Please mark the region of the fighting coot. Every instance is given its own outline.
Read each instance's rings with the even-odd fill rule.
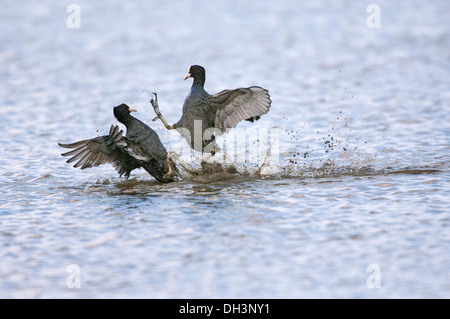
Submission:
[[[210,152],[213,156],[215,152],[215,136],[235,127],[241,121],[246,120],[252,122],[259,119],[260,116],[268,112],[271,105],[270,97],[267,90],[258,86],[254,86],[246,88],[240,88],[232,90],[225,90],[213,95],[206,92],[204,88],[205,80],[205,70],[202,66],[196,65],[192,65],[189,69],[184,79],[191,77],[193,78],[193,83],[190,91],[183,104],[182,116],[178,122],[173,125],[168,125],[166,121],[160,112],[156,93],[154,93],[154,98],[150,101],[158,117],[168,129],[177,129],[186,139],[192,148],[201,152]]]
[[[156,179],[160,182],[171,182],[178,173],[175,165],[168,155],[156,132],[144,123],[131,115],[130,112],[137,111],[122,103],[121,105],[114,107],[114,115],[118,121],[125,125],[127,129],[125,137],[117,125],[112,125],[108,135],[98,137],[67,144],[57,143],[62,147],[74,150],[61,154],[64,156],[72,156],[66,163],[77,161],[74,167],[81,167],[81,169],[98,166],[107,163],[111,163],[121,177],[123,175],[128,178],[132,170],[142,167]]]

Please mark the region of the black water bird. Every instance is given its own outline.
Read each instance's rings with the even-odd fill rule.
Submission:
[[[168,125],[166,121],[160,112],[156,93],[153,93],[155,98],[150,100],[157,116],[163,123],[168,130],[177,129],[185,138],[193,149],[200,152],[210,152],[213,156],[215,152],[215,136],[225,132],[230,129],[235,127],[240,122],[244,120],[252,122],[259,119],[261,115],[265,114],[269,111],[271,104],[271,99],[267,90],[258,86],[254,86],[246,88],[240,88],[232,90],[224,90],[211,96],[204,88],[206,78],[204,67],[197,65],[191,65],[184,79],[193,77],[193,83],[190,91],[183,104],[182,116],[178,122],[173,125]]]
[[[117,125],[112,125],[108,135],[98,137],[79,141],[74,143],[66,144],[57,143],[64,148],[74,149],[61,155],[66,156],[72,156],[66,163],[71,163],[77,161],[74,167],[81,167],[81,169],[98,166],[107,163],[111,163],[120,176],[129,177],[132,170],[139,168],[143,168],[159,182],[171,182],[178,173],[176,166],[170,158],[166,149],[160,140],[156,132],[144,123],[131,115],[130,112],[137,111],[122,103],[121,105],[114,107],[114,115],[119,122],[125,125],[127,130],[125,137]]]

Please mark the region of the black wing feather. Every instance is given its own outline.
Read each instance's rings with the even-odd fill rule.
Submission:
[[[126,177],[129,177],[130,172],[134,169],[140,167],[140,160],[133,157],[126,150],[128,144],[126,138],[122,136],[123,132],[118,126],[112,125],[108,135],[96,137],[92,139],[88,139],[68,144],[57,143],[62,147],[74,150],[61,154],[64,156],[73,156],[67,160],[67,163],[77,162],[73,167],[81,167],[82,170],[91,167],[93,167],[108,163],[112,164],[121,177],[124,173]]]

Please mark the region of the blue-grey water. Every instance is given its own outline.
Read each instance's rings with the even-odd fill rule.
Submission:
[[[370,1],[197,1],[182,2],[64,1],[2,1],[0,12],[0,111],[2,131],[0,135],[0,298],[450,298],[450,75],[450,5],[448,1],[378,1],[379,21],[366,11]],[[128,181],[119,177],[110,165],[80,171],[66,163],[57,144],[106,134],[115,121],[111,107],[124,102],[139,110],[135,115],[156,130],[169,151],[181,152],[185,144],[176,132],[165,130],[159,121],[152,122],[154,114],[147,100],[157,91],[161,109],[169,123],[177,122],[191,82],[182,79],[191,64],[202,64],[207,70],[206,89],[212,94],[224,89],[258,85],[270,90],[272,109],[257,122],[239,124],[241,132],[271,132],[270,150],[260,147],[256,159],[247,151],[245,160],[235,163],[239,174],[215,173],[189,177],[170,184],[159,184],[143,170],[134,171]],[[183,153],[182,159],[195,167],[200,161],[198,154]],[[264,142],[250,137],[239,152]]]

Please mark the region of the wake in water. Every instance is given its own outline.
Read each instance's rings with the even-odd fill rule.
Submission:
[[[217,138],[218,149],[215,155],[206,162],[202,162],[204,155],[192,150],[186,142],[175,132],[163,130],[159,132],[171,150],[170,155],[180,171],[179,181],[210,183],[227,180],[235,180],[241,178],[261,178],[266,179],[277,178],[313,178],[351,176],[365,176],[385,174],[415,174],[439,172],[442,165],[412,165],[403,158],[386,159],[378,154],[374,154],[369,151],[381,149],[358,136],[357,132],[352,132],[352,128],[349,120],[342,110],[337,110],[333,119],[325,123],[290,123],[288,118],[284,116],[281,127],[251,127],[247,129],[238,127]],[[119,183],[125,188],[132,187],[136,183],[148,183],[152,185],[158,184],[144,175]],[[98,183],[117,183],[116,179],[103,178]],[[449,167],[447,162],[443,167]]]
[[[352,132],[348,125],[348,119],[340,110],[331,126],[322,133],[320,129],[312,127],[309,123],[305,123],[302,128],[296,129],[264,128],[266,127],[244,129],[236,128],[216,140],[221,147],[214,157],[203,163],[201,156],[178,141],[171,141],[172,149],[177,149],[177,152],[172,152],[172,158],[183,172],[182,179],[204,179],[213,181],[217,178],[226,175],[234,175],[283,178],[314,177],[359,174],[363,174],[369,170],[374,158],[361,152],[360,146],[351,139],[346,132]],[[368,144],[364,140],[361,144]]]

